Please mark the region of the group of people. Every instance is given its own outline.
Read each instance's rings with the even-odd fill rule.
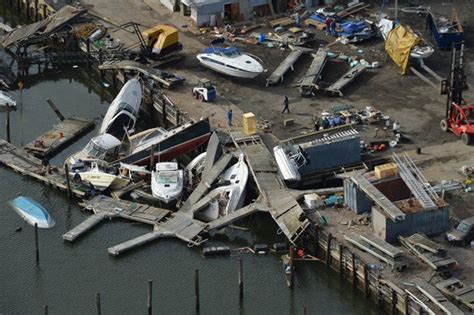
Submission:
[[[339,115],[337,115],[333,117],[324,117],[321,121],[318,119],[316,120],[314,125],[315,131],[319,131],[322,127],[323,130],[338,126],[343,125],[347,123],[347,118],[343,116]]]

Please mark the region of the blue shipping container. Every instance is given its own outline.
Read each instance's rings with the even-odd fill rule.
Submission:
[[[373,203],[363,192],[359,190],[355,184],[351,180],[347,179],[344,182],[344,201],[345,205],[355,212],[357,214],[361,214],[366,212],[370,212],[372,207]]]

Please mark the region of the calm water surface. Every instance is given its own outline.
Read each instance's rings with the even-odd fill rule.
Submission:
[[[119,257],[108,255],[107,248],[150,231],[148,226],[117,220],[106,222],[72,244],[63,242],[60,236],[87,218],[91,214],[82,212],[76,201],[69,201],[66,195],[0,166],[0,314],[40,314],[47,303],[51,314],[95,314],[95,293],[100,292],[102,296],[102,309],[104,314],[146,314],[148,279],[154,279],[154,314],[194,314],[194,296],[193,277],[194,269],[200,269],[201,287],[201,314],[300,314],[303,306],[307,306],[309,314],[377,314],[376,308],[336,274],[315,263],[298,266],[296,288],[291,292],[286,286],[282,266],[277,256],[243,255],[245,288],[243,305],[238,305],[237,256],[213,259],[202,258],[200,249],[188,248],[185,243],[174,240],[158,241]],[[17,145],[28,142],[59,121],[45,101],[50,96],[66,116],[75,115],[100,120],[115,92],[100,86],[99,80],[81,70],[70,68],[59,70],[52,70],[38,75],[37,69],[31,69],[29,78],[24,78],[23,109],[11,113],[12,142]],[[33,228],[24,223],[6,203],[19,195],[30,196],[45,206],[58,224],[51,230],[40,230],[40,265],[35,264]],[[249,223],[254,229],[249,232],[234,230],[212,238],[207,245],[227,245],[237,248],[260,242],[282,241],[281,236],[276,235],[277,226],[263,214],[252,218]],[[96,131],[92,131],[53,159],[53,163],[60,164],[67,155],[80,149]],[[0,111],[0,138],[5,138],[5,113]],[[16,227],[22,227],[22,232],[15,232]],[[9,60],[5,54],[1,54],[3,60]],[[13,91],[18,99],[20,91]]]

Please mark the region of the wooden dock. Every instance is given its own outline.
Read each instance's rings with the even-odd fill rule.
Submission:
[[[337,95],[342,97],[343,96],[342,89],[344,88],[361,74],[366,71],[367,67],[367,66],[360,64],[358,64],[358,65],[351,69],[335,82],[328,87],[327,86],[326,91],[332,94]]]
[[[311,96],[314,91],[319,89],[317,82],[327,61],[327,53],[324,49],[319,49],[316,54],[313,54],[313,60],[311,64],[306,73],[302,79],[300,85],[299,83],[301,95],[306,97]]]
[[[239,132],[233,132],[232,135],[235,143],[245,155],[247,163],[259,190],[264,204],[268,208],[271,215],[276,222],[280,229],[286,236],[293,244],[310,224],[309,220],[304,215],[304,211],[293,196],[280,179],[278,174],[275,160],[258,135],[252,136],[247,136]]]
[[[283,81],[283,77],[286,72],[291,69],[293,71],[294,69],[293,64],[300,58],[304,52],[304,51],[300,49],[296,49],[291,52],[274,71],[267,79],[266,82],[267,80],[266,86],[279,83]]]
[[[67,191],[67,186],[66,177],[62,169],[51,165],[51,170],[50,174],[42,172],[42,165],[41,160],[28,153],[28,152],[9,143],[4,140],[0,140],[0,163],[8,167],[21,174],[26,175],[58,189],[58,190]],[[80,198],[83,198],[87,196],[87,189],[84,185],[71,182],[71,193]]]
[[[417,289],[443,311],[447,314],[451,315],[455,315],[466,314],[448,300],[443,294],[430,284],[426,282],[417,284]]]
[[[85,209],[93,211],[93,215],[73,229],[63,235],[63,239],[69,241],[73,241],[88,231],[94,226],[106,218],[110,218],[117,217],[129,220],[148,224],[153,226],[153,231],[109,248],[109,253],[113,255],[118,255],[124,252],[157,239],[165,237],[174,237],[186,242],[190,246],[198,246],[207,241],[199,235],[206,232],[207,224],[191,218],[187,215],[181,212],[176,212],[147,205],[123,200],[117,200],[106,196],[100,195],[82,204]]]
[[[52,129],[46,132],[24,146],[25,150],[39,158],[48,158],[54,155],[67,145],[82,135],[91,130],[94,126],[94,121],[89,119],[80,118],[76,118],[67,118],[55,125],[54,125]]]

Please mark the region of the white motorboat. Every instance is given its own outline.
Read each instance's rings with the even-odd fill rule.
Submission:
[[[98,160],[111,161],[116,158],[119,152],[121,145],[121,141],[115,137],[111,135],[106,133],[92,138],[88,143],[81,151],[77,152],[66,159],[65,163],[66,163],[72,167],[78,163],[85,162],[93,160]]]
[[[197,58],[200,62],[204,66],[220,73],[236,77],[245,78],[254,78],[263,72],[263,66],[253,57],[247,54],[241,53],[237,48],[232,46],[228,47],[212,46],[205,49],[202,53],[197,55]]]
[[[248,177],[248,167],[245,162],[243,154],[240,154],[238,162],[224,172],[220,180],[225,185],[216,188],[208,194],[217,196],[209,205],[207,208],[196,214],[196,217],[204,221],[208,222],[216,219],[220,216],[224,216],[242,208],[245,201],[246,193],[246,188]]]
[[[124,176],[117,169],[117,174],[109,173],[106,165],[99,166],[100,161],[95,161],[91,163],[90,167],[85,170],[80,172],[76,168],[76,173],[79,174],[81,180],[87,182],[91,183],[96,190],[102,191],[108,188],[114,190],[122,188],[126,186],[130,181],[130,177]],[[76,175],[74,173],[73,177]]]
[[[279,171],[282,177],[286,181],[301,181],[301,176],[298,170],[299,168],[298,164],[295,158],[288,156],[285,150],[282,146],[279,145],[273,148],[274,155],[278,166]]]
[[[174,162],[162,162],[156,164],[155,169],[152,173],[151,180],[151,185],[152,195],[158,199],[166,203],[169,203],[177,199],[181,196],[183,189],[183,183],[184,179],[183,174],[183,170],[178,169],[178,163]]]
[[[138,79],[132,79],[125,84],[115,99],[110,105],[102,123],[99,134],[103,134],[107,133],[111,134],[117,138],[121,139],[134,128],[138,114],[142,99],[142,90],[140,82]]]
[[[16,108],[17,104],[16,105],[16,101],[13,97],[13,96],[3,91],[0,91],[0,106],[3,107],[11,107]]]
[[[206,157],[207,152],[203,152],[194,158],[186,167],[186,172],[188,176],[188,183],[192,186],[194,182],[198,178],[199,178],[202,173],[204,169],[204,165]]]

